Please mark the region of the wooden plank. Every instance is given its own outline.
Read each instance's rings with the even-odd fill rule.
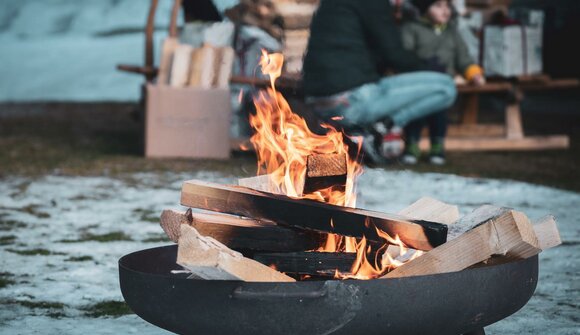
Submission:
[[[557,246],[563,243],[562,242],[558,228],[554,216],[548,215],[535,222],[533,227],[541,249],[546,250]]]
[[[455,223],[459,218],[459,210],[457,206],[448,204],[429,197],[423,197],[404,209],[398,212],[398,214],[412,218],[440,223],[449,225]],[[383,259],[389,256],[393,259],[404,263],[411,259],[416,252],[414,249],[408,249],[403,253],[399,246],[390,244],[383,255]]]
[[[226,89],[229,87],[229,83],[233,68],[233,64],[235,59],[235,53],[232,47],[225,47],[220,49],[220,55],[218,63],[215,81],[216,81],[214,86],[217,88],[221,88]]]
[[[169,80],[170,86],[175,87],[183,87],[187,85],[189,81],[189,76],[191,61],[191,57],[193,49],[190,45],[184,45],[180,44],[175,48],[171,70],[171,74]]]
[[[169,85],[169,76],[172,66],[173,58],[175,50],[179,44],[178,39],[173,37],[169,37],[164,40],[162,46],[162,50],[159,67],[158,74],[157,85]]]
[[[282,194],[281,190],[272,182],[270,175],[261,175],[253,177],[243,178],[238,179],[238,185],[249,188],[259,191],[272,193],[277,194]]]
[[[506,133],[506,129],[505,125],[501,124],[472,124],[464,125],[461,124],[457,125],[448,125],[447,137],[505,137]]]
[[[418,200],[398,213],[400,215],[415,219],[430,221],[449,225],[455,222],[459,219],[459,210],[457,206],[448,204],[429,197],[423,197]]]
[[[498,137],[496,138],[453,138],[449,137],[445,139],[445,148],[449,151],[520,151],[543,150],[568,149],[570,145],[570,141],[568,135],[553,135],[551,136],[529,136],[519,139],[510,139]],[[428,139],[421,139],[420,144],[421,150],[428,151],[430,147]]]
[[[507,255],[511,258],[526,258],[535,255],[541,250],[532,225],[523,213],[510,210],[499,209],[498,213],[493,218],[479,224],[474,228],[458,237],[430,251],[410,262],[406,263],[381,278],[395,278],[422,275],[426,275],[459,271],[478,263],[486,260],[494,255]]]
[[[233,249],[239,250],[264,251],[276,252],[313,250],[320,246],[326,239],[326,234],[321,234],[288,228],[279,226],[271,222],[256,220],[221,214],[196,213],[191,211],[183,212],[172,210],[164,210],[161,215],[160,224],[167,235],[172,241],[178,242],[181,225],[193,226],[200,234],[211,237]]]
[[[273,267],[279,271],[287,273],[314,275],[333,275],[337,270],[341,273],[349,273],[357,255],[356,253],[334,252],[292,252],[290,253],[256,253],[253,259],[263,264]]]
[[[261,219],[267,219],[283,225],[361,238],[365,237],[371,241],[381,242],[382,240],[376,230],[377,228],[392,236],[398,235],[403,242],[410,247],[421,250],[429,250],[446,242],[447,226],[442,224],[418,220],[412,220],[398,215],[381,213],[360,209],[341,207],[309,200],[299,199],[293,199],[282,195],[268,194],[242,187],[222,185],[200,181],[191,180],[184,183],[182,187],[181,198],[181,204],[185,206]]]
[[[177,257],[177,263],[191,272],[194,276],[202,279],[225,280],[238,280],[256,282],[294,282],[294,279],[251,259],[245,258],[241,254],[230,249],[213,238],[200,235],[196,229],[187,225],[181,225]]]
[[[521,114],[520,105],[519,103],[514,103],[507,106],[506,111],[506,137],[509,139],[520,139],[524,138],[524,134]]]
[[[459,94],[473,94],[494,93],[510,92],[513,88],[513,85],[508,82],[489,82],[483,85],[462,84],[456,85]]]
[[[540,83],[536,82],[526,83],[520,83],[517,85],[519,89],[527,91],[547,90],[558,89],[564,89],[577,88],[580,84],[580,80],[572,78],[566,79],[554,79],[547,82]]]

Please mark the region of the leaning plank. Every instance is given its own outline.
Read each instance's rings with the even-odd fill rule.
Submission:
[[[294,199],[281,195],[269,194],[237,186],[220,185],[212,183],[191,180],[184,183],[182,187],[181,204],[185,206],[268,220],[284,225],[361,238],[366,237],[369,241],[382,242],[376,229],[380,229],[391,236],[397,236],[409,247],[420,250],[429,250],[445,242],[447,235],[447,226],[442,224],[418,220],[409,219],[398,215],[381,213],[360,209],[342,207],[303,199]]]
[[[257,282],[291,282],[295,281],[294,279],[251,259],[245,258],[239,253],[234,251],[212,238],[203,236],[194,228],[187,225],[181,225],[177,259],[177,263],[193,273],[192,274],[196,277],[204,279],[227,280],[237,280]]]
[[[257,261],[268,266],[272,266],[279,271],[289,273],[315,275],[326,274],[332,274],[336,271],[343,273],[349,273],[357,255],[356,253],[332,252],[289,252],[287,253],[256,253],[253,258]]]
[[[429,197],[423,197],[418,200],[409,206],[398,212],[398,214],[411,218],[436,222],[449,225],[455,223],[459,218],[459,210],[457,206],[448,204]],[[406,262],[413,257],[417,250],[411,249],[403,250],[398,246],[392,244],[388,246],[383,258],[389,256],[393,259],[402,262]]]
[[[450,225],[459,219],[459,210],[457,206],[448,204],[429,197],[423,197],[399,212],[398,214],[404,216],[411,218],[435,222]]]
[[[238,179],[238,185],[260,191],[278,194],[281,194],[281,190],[272,182],[271,175],[265,174],[266,175],[261,175],[253,177],[243,178]]]
[[[325,235],[313,232],[309,232],[278,226],[273,223],[221,214],[196,213],[191,211],[183,212],[172,210],[164,210],[161,215],[160,223],[164,231],[172,241],[177,242],[181,231],[181,225],[193,226],[200,234],[211,237],[233,249],[240,250],[267,251],[274,252],[311,250],[317,248],[325,240]]]
[[[534,230],[539,243],[539,245],[542,250],[546,250],[557,246],[562,243],[558,228],[555,219],[552,215],[548,215],[534,222]]]
[[[537,254],[541,250],[532,225],[523,213],[510,210],[506,211],[499,209],[497,215],[460,236],[438,247],[410,262],[406,263],[381,278],[392,278],[443,273],[459,271],[478,263],[486,260],[494,255],[507,255],[511,258],[526,258]]]

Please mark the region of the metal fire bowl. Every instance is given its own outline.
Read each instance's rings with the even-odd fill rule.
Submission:
[[[157,326],[176,333],[185,334],[380,334],[445,334],[456,335],[477,331],[514,313],[524,306],[535,291],[538,275],[538,257],[496,265],[491,265],[452,273],[392,279],[307,281],[292,283],[267,283],[186,279],[186,274],[171,274],[171,270],[182,269],[176,264],[177,246],[172,245],[139,251],[126,255],[119,260],[120,284],[124,298],[134,312],[145,320]]]

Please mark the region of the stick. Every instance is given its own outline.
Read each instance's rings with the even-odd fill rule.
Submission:
[[[178,241],[182,225],[192,226],[202,235],[211,237],[233,249],[240,250],[268,251],[273,252],[313,250],[322,244],[325,239],[325,235],[278,226],[270,222],[258,221],[229,215],[197,213],[190,210],[185,213],[172,210],[164,210],[161,215],[160,223],[167,236],[174,242]]]
[[[535,255],[541,250],[532,225],[523,213],[499,208],[492,217],[475,225],[476,227],[466,233],[395,269],[381,278],[394,278],[421,275],[426,275],[458,271],[488,259],[493,255],[508,255],[513,258],[525,258]],[[484,208],[482,217],[489,216],[488,208]],[[476,213],[470,217],[475,217],[479,214]]]
[[[361,238],[365,236],[368,240],[378,242],[383,241],[376,232],[377,228],[393,237],[397,235],[409,247],[421,250],[429,250],[446,242],[447,226],[438,223],[416,220],[412,220],[396,215],[331,205],[303,199],[293,199],[285,196],[264,193],[242,187],[221,185],[198,181],[187,181],[182,185],[181,204],[185,206],[274,221],[278,224]]]
[[[189,74],[191,62],[191,56],[193,49],[190,45],[179,45],[175,48],[171,70],[170,82],[170,86],[175,87],[182,87],[186,86],[189,81]]]
[[[239,253],[232,250],[212,238],[201,236],[196,229],[187,225],[181,225],[177,259],[178,264],[191,271],[194,276],[203,279],[228,280],[237,280],[257,282],[292,282],[296,280],[253,260],[244,257]]]

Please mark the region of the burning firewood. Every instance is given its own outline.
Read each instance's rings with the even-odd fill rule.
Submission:
[[[410,262],[406,263],[387,274],[384,278],[393,278],[417,275],[423,275],[459,271],[490,258],[494,255],[508,255],[513,258],[525,258],[535,255],[541,251],[540,246],[532,225],[523,213],[503,208],[484,206],[463,218],[450,229],[450,241],[432,250]],[[461,230],[469,230],[462,234]]]
[[[287,273],[313,275],[321,275],[333,276],[336,271],[343,273],[349,273],[356,258],[356,253],[332,252],[289,252],[285,253],[256,253],[253,258],[260,263],[273,266],[278,270]]]
[[[331,187],[344,191],[347,180],[347,159],[346,154],[314,154],[307,156],[306,173],[303,185],[295,185],[298,194],[301,195],[312,193],[319,190]],[[250,188],[255,190],[277,194],[284,194],[274,181],[272,175],[266,174],[253,177],[238,179],[238,185]]]
[[[277,252],[286,251],[302,251],[316,249],[322,242],[325,236],[312,232],[307,232],[279,226],[271,222],[260,221],[228,215],[220,214],[194,213],[190,210],[183,212],[172,210],[164,210],[161,215],[160,222],[161,226],[167,235],[172,241],[177,242],[181,231],[181,225],[187,225],[193,227],[201,234],[215,239],[233,249]]]
[[[234,251],[212,238],[203,236],[194,228],[187,225],[180,225],[180,232],[177,259],[177,263],[192,272],[193,276],[203,279],[226,280],[237,280],[257,282],[292,282],[296,280],[273,269],[253,260],[244,257],[239,253]]]
[[[429,250],[445,242],[447,234],[447,225],[425,221],[408,219],[397,215],[387,214],[360,209],[342,207],[303,199],[293,199],[286,196],[262,193],[242,187],[221,185],[198,181],[187,181],[182,185],[181,204],[185,206],[274,221],[278,224],[361,238],[365,236],[368,241],[384,242],[377,229],[391,236],[398,236],[405,245],[420,250]]]

